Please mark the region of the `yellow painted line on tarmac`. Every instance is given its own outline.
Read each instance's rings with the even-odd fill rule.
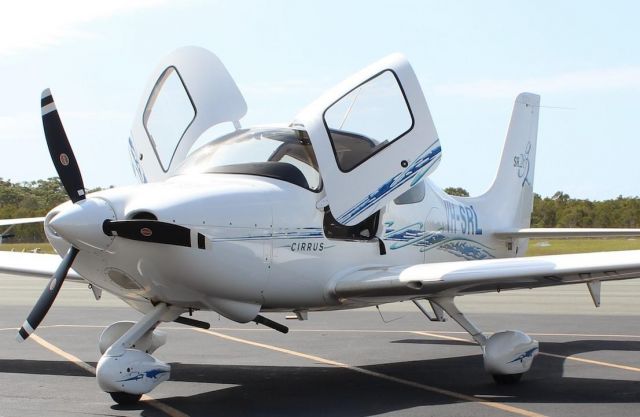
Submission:
[[[70,362],[83,369],[95,375],[96,373],[95,368],[83,361],[77,357],[61,349],[47,341],[35,334],[31,334],[29,338],[42,346],[48,350],[64,358]]]
[[[563,337],[583,337],[587,338],[592,337],[621,338],[640,338],[640,335],[618,334],[598,334],[576,333],[527,333],[528,335],[533,336]],[[451,334],[455,334],[465,335],[469,334],[465,331],[429,331],[428,333],[436,335]],[[412,333],[417,332],[421,332],[423,331],[406,330],[402,331],[402,330],[398,332],[408,332]]]
[[[595,365],[636,372],[640,372],[640,368],[608,362],[594,360],[582,358],[574,356],[567,356],[539,351],[539,354],[545,356],[563,359]],[[442,335],[429,332],[413,331],[412,333],[420,335],[443,339],[459,341],[465,342],[471,344],[477,344],[470,340],[466,339]]]
[[[468,333],[464,331],[433,331],[425,332],[418,330],[386,330],[364,329],[290,329],[291,333],[305,332],[314,333],[372,333],[389,334],[414,333],[418,334],[423,333],[428,333],[437,337],[441,335],[467,335]],[[607,338],[623,338],[640,339],[640,335],[620,334],[598,334],[576,333],[527,333],[528,335],[533,336],[560,337],[573,337],[592,338],[596,337]],[[272,330],[268,328],[256,327],[240,328],[242,327],[212,327],[211,330],[218,331],[258,332],[271,332]],[[105,328],[109,325],[92,325],[70,324],[59,324],[57,325],[39,326],[40,329],[49,328]],[[163,325],[162,330],[192,330],[186,326],[169,326]],[[0,331],[18,330],[20,328],[14,327],[0,328]],[[463,340],[469,341],[465,339],[459,339]]]
[[[571,356],[569,357],[561,355],[542,352],[539,353],[542,355],[571,360],[590,364],[597,365],[619,369],[636,372],[640,372],[640,368],[612,363],[608,362],[599,361],[577,357]]]
[[[465,342],[471,344],[475,344],[475,343],[467,339],[457,337],[449,336],[438,333],[419,331],[411,331],[410,333],[436,338],[448,340],[459,341]]]
[[[349,365],[344,363],[271,345],[257,342],[232,336],[210,330],[200,329],[191,329],[195,331],[240,343],[303,358],[312,361],[349,370],[366,375],[423,390],[453,398],[460,401],[473,402],[495,409],[526,417],[545,417],[544,415],[516,407],[501,403],[432,386],[380,373],[356,366]]]
[[[291,330],[291,332],[329,332],[370,333],[410,333],[430,337],[449,340],[465,342],[471,344],[475,344],[475,342],[467,339],[448,335],[453,334],[466,334],[466,332],[430,331],[432,332],[404,330],[342,330],[320,329],[304,329],[302,330]],[[640,372],[640,368],[608,362],[587,359],[574,356],[567,356],[549,353],[540,351],[539,354],[550,357],[565,359],[579,362],[636,372]],[[609,335],[587,334],[539,333],[528,333],[532,336],[563,336],[586,337],[635,338],[640,338],[640,335],[626,335],[622,334],[618,335],[614,334]],[[99,325],[51,325],[49,326],[40,326],[40,328],[56,328],[60,327],[77,328],[104,328],[107,326]],[[217,328],[214,330],[223,331],[270,331],[270,329],[253,329],[231,328]],[[188,327],[163,327],[164,330],[192,330]],[[16,327],[0,328],[0,331],[15,331],[20,330]]]
[[[182,412],[146,394],[141,397],[141,400],[160,411],[171,417],[189,417],[188,414]]]
[[[63,350],[35,334],[31,334],[29,339],[34,341],[50,351],[64,358],[75,365],[95,375],[97,370],[92,366],[83,361],[77,357]],[[143,395],[141,399],[143,401],[150,406],[159,410],[171,417],[189,417],[188,415],[148,395]]]
[[[321,332],[344,333],[406,333],[421,332],[417,330],[396,330],[352,329],[290,329],[290,332]],[[587,338],[592,337],[619,338],[640,338],[640,335],[618,334],[597,334],[575,333],[526,333],[532,336],[567,337],[583,337]],[[270,331],[272,329],[264,328],[248,328],[226,327],[212,327],[211,330],[222,331],[259,332]],[[469,334],[465,331],[431,331],[427,333],[442,335],[464,335]],[[183,327],[171,329],[188,329]]]
[[[594,334],[574,333],[576,334],[570,333],[528,333],[529,335],[534,336],[562,337],[595,337],[618,338],[640,338],[640,335],[611,334]]]

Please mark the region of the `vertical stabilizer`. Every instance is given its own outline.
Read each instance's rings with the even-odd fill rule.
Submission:
[[[483,195],[474,199],[477,207],[491,222],[496,228],[522,228],[530,226],[530,220],[533,207],[533,186],[539,113],[540,95],[528,93],[521,93],[516,99],[497,175],[491,188]]]

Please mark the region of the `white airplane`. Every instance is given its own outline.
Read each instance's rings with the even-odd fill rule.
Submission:
[[[530,229],[539,106],[539,96],[525,92],[517,97],[495,183],[480,197],[464,198],[447,195],[428,178],[441,159],[441,144],[416,75],[403,55],[393,54],[356,73],[301,111],[290,125],[244,128],[239,124],[247,109],[240,91],[218,58],[206,50],[189,46],[170,54],[158,67],[145,90],[129,141],[133,167],[142,184],[85,194],[82,178],[49,89],[43,92],[41,105],[44,129],[52,159],[71,201],[54,208],[44,219],[44,230],[59,256],[15,253],[0,253],[0,271],[53,277],[19,331],[18,340],[27,339],[45,316],[67,275],[90,282],[97,299],[103,289],[113,294],[144,315],[137,323],[119,322],[108,327],[98,340],[102,355],[97,366],[98,385],[119,403],[132,403],[170,377],[170,366],[151,356],[167,340],[157,324],[172,321],[204,328],[209,324],[184,316],[195,310],[214,311],[238,323],[256,322],[285,333],[288,328],[260,315],[264,312],[294,312],[300,320],[310,312],[358,308],[400,301],[413,301],[430,320],[443,321],[445,312],[465,329],[482,348],[485,368],[499,383],[514,383],[531,368],[539,343],[520,331],[503,331],[487,337],[456,307],[455,298],[474,293],[586,283],[597,307],[600,301],[601,281],[640,278],[640,251],[532,257],[523,258],[529,237],[612,236],[640,235],[639,229]],[[234,129],[193,151],[192,147],[212,127],[223,123]]]

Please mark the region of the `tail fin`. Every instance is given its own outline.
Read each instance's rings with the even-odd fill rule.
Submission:
[[[483,212],[485,217],[491,218],[491,223],[499,228],[521,228],[530,226],[530,220],[533,207],[533,185],[539,113],[540,96],[529,93],[521,93],[516,99],[497,175],[491,188],[483,195],[474,199],[479,211]]]

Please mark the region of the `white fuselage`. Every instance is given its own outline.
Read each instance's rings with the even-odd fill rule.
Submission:
[[[470,259],[500,258],[514,255],[504,241],[491,239],[481,213],[472,205],[444,193],[428,179],[424,179],[425,193],[421,201],[408,204],[391,203],[381,211],[376,234],[384,243],[386,254],[382,255],[379,239],[361,240],[329,239],[323,228],[324,210],[316,207],[322,195],[284,181],[254,175],[222,174],[177,175],[166,181],[103,191],[90,195],[88,200],[99,199],[107,202],[119,221],[150,213],[159,220],[188,227],[205,235],[210,242],[205,250],[114,238],[105,251],[83,246],[73,268],[92,283],[120,297],[139,310],[145,311],[152,302],[162,301],[175,306],[216,311],[237,321],[247,321],[260,310],[324,310],[361,307],[372,303],[350,301],[344,304],[328,291],[331,281],[338,279],[354,266],[391,266]],[[49,213],[45,225],[49,239],[59,253],[64,254],[70,245],[46,226],[63,205]]]

